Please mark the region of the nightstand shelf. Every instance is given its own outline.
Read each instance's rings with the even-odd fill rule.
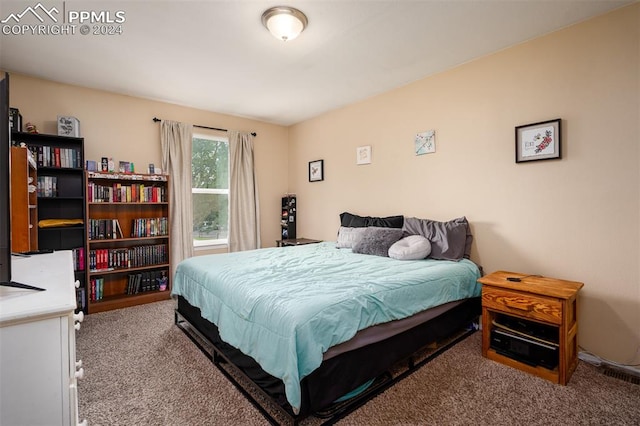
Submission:
[[[313,244],[322,242],[321,240],[317,240],[304,238],[298,238],[296,239],[290,239],[276,240],[277,247],[297,246],[300,245]]]
[[[566,385],[577,365],[577,295],[584,283],[528,275],[504,271],[498,271],[478,279],[482,285],[482,323],[483,327],[482,346],[483,356],[559,384]],[[498,327],[495,322],[500,316],[534,326],[539,323],[542,328],[557,330],[557,335],[549,346],[557,348],[557,365],[553,368],[546,368],[538,363],[525,362],[517,356],[519,351],[525,357],[530,349],[522,347],[510,351],[499,351],[492,344],[491,333]],[[506,278],[518,279],[521,281],[510,281]]]

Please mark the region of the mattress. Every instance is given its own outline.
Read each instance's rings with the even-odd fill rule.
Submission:
[[[465,259],[458,262],[429,260],[401,261],[383,257],[351,253],[350,249],[336,249],[335,243],[327,242],[284,249],[273,248],[226,254],[195,257],[178,264],[172,295],[181,296],[200,309],[203,317],[218,327],[221,339],[255,359],[266,372],[283,381],[288,402],[296,413],[300,406],[300,381],[320,365],[328,349],[352,339],[359,330],[408,317],[427,309],[454,301],[479,296],[481,287],[477,282],[480,272],[474,263]]]
[[[430,308],[424,311],[419,312],[409,317],[372,326],[358,331],[355,336],[347,341],[331,347],[323,354],[323,361],[330,359],[343,353],[358,349],[384,340],[427,322],[436,317],[463,303],[463,301],[459,300]]]

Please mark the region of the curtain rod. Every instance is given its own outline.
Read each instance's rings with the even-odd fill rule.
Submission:
[[[229,131],[227,129],[210,127],[206,126],[198,125],[193,125],[193,127],[203,128],[205,129],[221,131],[225,132]],[[154,116],[153,120],[154,122],[158,122],[162,120]],[[257,137],[257,133],[253,132],[250,134],[255,137],[256,135]]]

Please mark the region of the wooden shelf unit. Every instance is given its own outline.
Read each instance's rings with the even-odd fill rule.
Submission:
[[[497,271],[478,280],[482,285],[482,355],[488,358],[559,384],[566,385],[577,366],[577,333],[578,329],[577,306],[577,295],[584,283],[530,275],[505,271]],[[558,366],[552,370],[539,366],[532,366],[501,354],[490,347],[491,332],[497,315],[505,315],[558,328]],[[519,282],[508,281],[508,277],[519,278]]]
[[[11,225],[12,231],[11,248],[12,252],[24,252],[38,249],[38,217],[36,184],[37,186],[37,164],[30,151],[25,147],[11,146]]]
[[[89,313],[93,313],[153,302],[170,298],[171,281],[170,273],[169,192],[169,177],[165,175],[157,175],[93,172],[86,172],[87,200],[87,273]],[[136,292],[130,287],[129,275],[144,274],[151,279],[158,278],[164,270],[167,281],[166,290],[152,289]],[[115,261],[103,268],[92,268],[92,254],[105,250],[112,254]],[[140,219],[144,219],[149,225],[144,234],[134,232],[134,223],[141,225]],[[92,292],[93,283],[102,278],[102,288]],[[105,233],[102,240],[94,231],[98,229],[98,234],[103,223]],[[142,254],[135,254],[135,249],[154,254],[145,258]],[[164,218],[164,232],[159,230],[160,222],[156,218]],[[113,227],[114,219],[118,222],[121,232]],[[145,191],[149,198],[137,194],[141,191]],[[124,253],[125,258],[118,258],[117,252]],[[134,256],[141,264],[135,267]],[[126,196],[127,189],[131,198],[127,201]],[[157,232],[151,232],[152,222]],[[147,232],[154,235],[145,236]],[[138,226],[137,231],[143,230]],[[156,262],[159,257],[162,261]]]

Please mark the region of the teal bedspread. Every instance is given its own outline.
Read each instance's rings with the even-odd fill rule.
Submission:
[[[221,338],[256,360],[265,371],[283,381],[288,401],[297,414],[301,403],[300,381],[320,365],[325,351],[330,347],[348,340],[360,330],[370,326],[410,316],[420,311],[448,302],[481,295],[481,286],[477,283],[480,273],[475,263],[465,259],[459,262],[434,260],[402,261],[384,257],[352,253],[350,249],[337,249],[332,241],[293,247],[271,248],[240,252],[195,257],[182,261],[177,268],[172,294],[182,296],[191,304],[200,308],[204,318],[217,325]]]

